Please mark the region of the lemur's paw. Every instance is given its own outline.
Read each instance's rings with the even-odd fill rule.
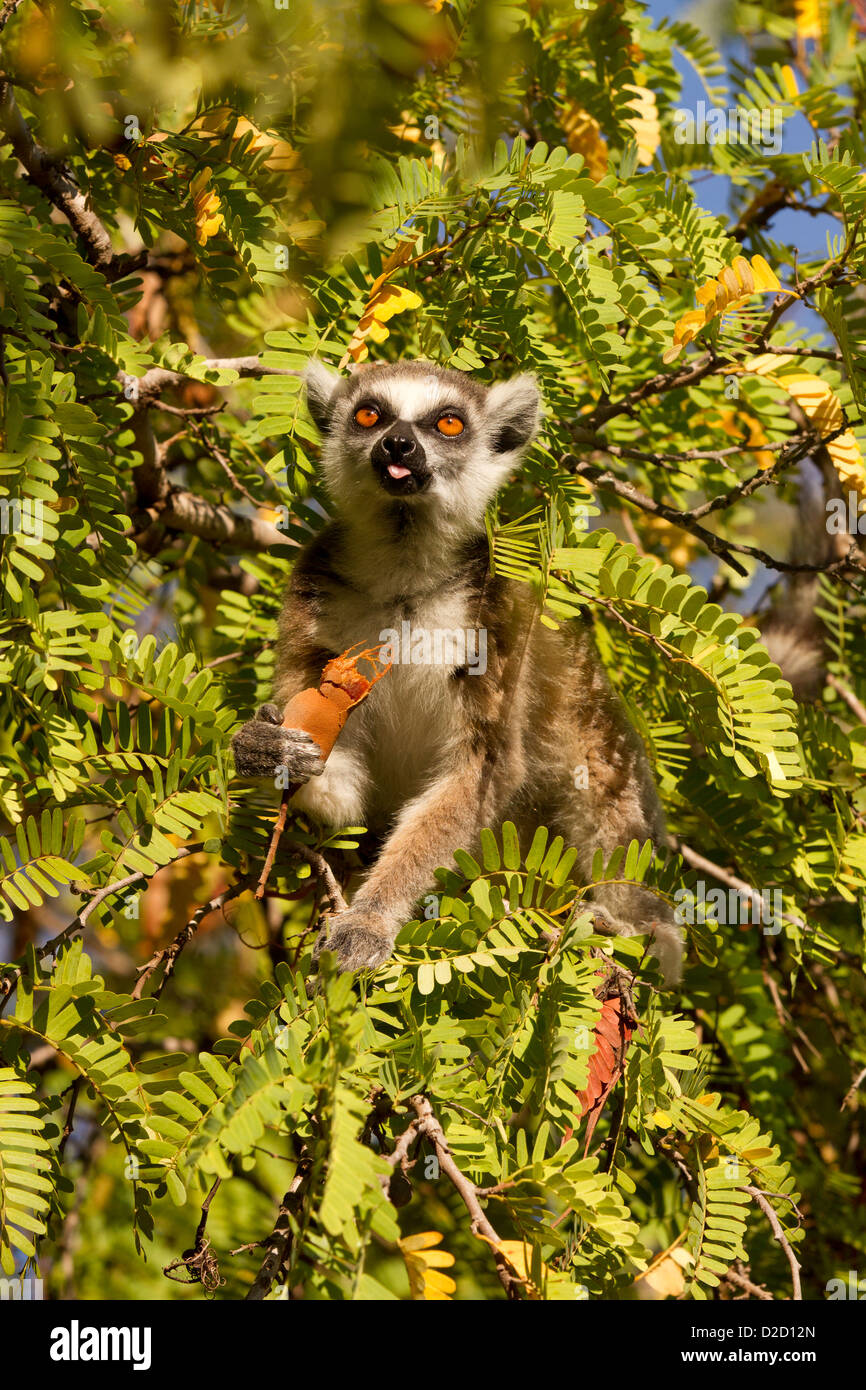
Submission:
[[[384,920],[374,913],[361,909],[351,909],[335,915],[329,919],[327,939],[320,935],[314,954],[316,960],[323,949],[336,953],[339,971],[344,972],[376,968],[389,958],[393,949],[394,937]]]
[[[283,729],[280,712],[274,704],[266,704],[261,707],[253,720],[242,726],[232,738],[232,746],[237,774],[244,777],[275,777],[281,768],[286,768],[289,782],[306,783],[311,777],[320,775],[324,769],[324,763],[319,746],[304,730]]]
[[[646,935],[650,937],[649,950],[657,958],[664,983],[667,988],[672,988],[680,983],[682,974],[683,936],[681,928],[672,920],[662,919],[634,923],[615,918],[605,907],[597,903],[592,903],[591,908],[594,918],[594,928],[600,934],[608,935],[639,936]]]

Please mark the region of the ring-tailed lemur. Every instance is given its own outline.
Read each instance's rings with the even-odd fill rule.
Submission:
[[[474,849],[480,829],[511,819],[528,836],[542,823],[579,850],[581,869],[587,873],[596,846],[609,853],[634,839],[665,843],[662,814],[645,752],[608,683],[588,633],[578,627],[553,631],[538,622],[529,586],[491,575],[484,510],[539,428],[541,397],[530,374],[487,387],[462,373],[417,360],[374,365],[344,380],[314,360],[306,374],[309,410],[323,437],[323,466],[336,517],[303,552],[294,567],[281,615],[274,699],[232,739],[237,771],[244,776],[272,775],[287,765],[289,780],[304,783],[292,803],[326,825],[364,824],[385,838],[382,849],[348,910],[330,918],[328,944],[344,970],[377,966],[390,955],[397,933],[456,848]],[[281,728],[282,708],[295,693],[318,683],[324,662],[351,646],[394,633],[409,634],[409,652],[447,652],[443,660],[398,660],[352,716],[325,766],[308,734]],[[598,888],[594,902],[613,931],[628,935],[650,933],[667,982],[679,979],[682,933],[661,901],[636,886],[612,885]],[[486,662],[467,663],[452,635],[469,633],[468,649],[477,654],[486,641]]]

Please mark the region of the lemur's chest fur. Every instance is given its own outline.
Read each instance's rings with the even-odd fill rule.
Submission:
[[[461,688],[466,652],[477,654],[480,646],[472,620],[470,587],[457,576],[451,584],[423,594],[371,594],[359,589],[342,589],[322,600],[315,635],[327,649],[340,652],[360,642],[369,647],[386,643],[394,663],[349,722],[342,738],[343,746],[363,759],[371,795],[371,812],[386,819],[423,788],[430,777],[441,771],[463,723]]]

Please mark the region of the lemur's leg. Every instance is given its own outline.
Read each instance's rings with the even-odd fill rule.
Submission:
[[[672,909],[664,900],[638,885],[623,883],[600,884],[593,892],[593,908],[607,923],[611,932],[625,936],[646,935],[651,939],[650,950],[658,959],[664,981],[669,987],[677,984],[681,977],[683,946],[682,930],[676,923]],[[615,821],[613,827],[601,816],[593,845],[602,848],[607,858],[619,844],[627,846],[632,838],[643,842],[650,837],[656,845],[664,842],[664,837],[653,833],[653,828],[645,823],[635,823],[624,832],[620,822]]]
[[[561,801],[557,828],[568,842],[579,848],[581,869],[588,875],[595,850],[601,848],[607,861],[617,846],[627,847],[634,838],[642,843],[650,838],[656,846],[664,845],[666,838],[661,807],[644,753],[632,730],[609,733],[602,746],[584,745],[576,762],[578,775]],[[600,883],[592,892],[592,905],[614,934],[651,936],[650,950],[658,959],[665,982],[671,987],[680,980],[683,945],[682,932],[669,905],[646,888],[624,882]]]
[[[435,868],[450,865],[455,847],[472,847],[479,824],[481,764],[467,762],[445,774],[422,794],[405,804],[367,879],[359,889],[349,910],[331,917],[327,941],[319,945],[336,952],[341,970],[372,968],[382,963],[390,954],[401,925],[409,918],[416,900],[433,884]]]

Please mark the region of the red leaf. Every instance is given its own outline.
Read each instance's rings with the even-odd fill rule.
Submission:
[[[629,1003],[618,990],[615,975],[604,979],[595,994],[603,999],[602,1010],[594,1031],[596,1047],[589,1061],[587,1085],[585,1090],[575,1093],[578,1106],[576,1121],[588,1116],[585,1145],[586,1151],[608,1096],[622,1075],[628,1045],[637,1024]],[[573,1130],[570,1126],[566,1131],[564,1142],[571,1137]]]

